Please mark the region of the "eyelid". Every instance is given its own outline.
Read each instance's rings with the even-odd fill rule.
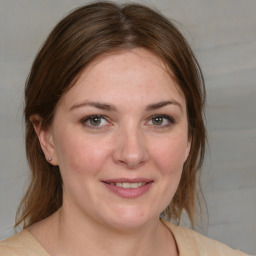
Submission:
[[[103,129],[113,125],[112,123],[107,116],[100,114],[91,114],[93,115],[89,115],[82,118],[80,122],[81,122],[84,127],[91,129]],[[173,116],[165,114],[155,114],[146,119],[146,123],[152,122],[152,119],[155,118],[162,118],[166,120],[167,120],[167,124],[159,124],[159,125],[151,123],[150,126],[154,126],[154,128],[167,128],[175,124],[176,122],[175,118]],[[93,125],[89,123],[87,123],[90,119],[94,119],[92,118],[99,118],[105,120],[106,124],[101,125]]]
[[[92,118],[98,117],[96,118],[102,118],[106,119],[105,116],[104,116],[100,114],[92,114],[94,115],[89,115],[82,118],[81,121],[85,121],[84,122]]]
[[[167,119],[172,122],[175,122],[174,118],[170,115],[164,114],[155,114],[157,115],[153,115],[153,117],[162,117]]]
[[[164,125],[155,125],[151,124],[157,128],[161,128],[168,127],[176,123],[176,121],[172,116],[164,114],[156,114],[154,115],[153,115],[149,117],[147,122],[151,121],[154,118],[158,118],[156,117],[167,119],[169,123],[170,124]]]
[[[84,116],[81,120],[81,123],[86,127],[92,129],[100,129],[111,125],[111,123],[107,117],[103,115],[99,114],[92,114],[94,115],[89,115],[85,117]],[[108,124],[106,125],[98,125],[100,126],[94,125],[96,126],[92,125],[91,125],[87,123],[85,123],[91,119],[94,118],[100,118],[105,120]]]

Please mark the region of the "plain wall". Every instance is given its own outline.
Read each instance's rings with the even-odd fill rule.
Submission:
[[[256,254],[256,184],[256,84],[255,80],[256,66],[256,0],[160,0],[148,1],[136,1],[156,8],[168,17],[177,20],[182,31],[191,44],[204,72],[208,97],[206,114],[210,148],[208,149],[202,177],[203,189],[208,206],[209,218],[208,228],[202,229],[208,236],[223,242],[232,247],[241,249],[248,253]],[[88,3],[88,1],[62,0],[0,0],[0,158],[1,165],[0,180],[0,240],[12,234],[15,212],[23,193],[27,178],[27,167],[24,148],[24,130],[22,116],[24,84],[34,57],[45,38],[56,23],[69,11],[82,4]]]

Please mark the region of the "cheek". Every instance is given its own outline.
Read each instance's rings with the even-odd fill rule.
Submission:
[[[59,141],[57,137],[56,144],[56,152],[58,161],[61,171],[76,173],[82,175],[86,172],[87,173],[94,173],[98,171],[109,153],[108,147],[109,143],[107,143],[103,140],[95,140],[84,135],[79,135],[79,133],[71,134],[74,136],[66,136],[64,140],[60,139],[64,137],[60,134]]]
[[[162,140],[158,140],[158,142],[153,149],[151,155],[154,161],[154,164],[159,173],[158,179],[160,183],[158,198],[162,198],[160,203],[156,198],[155,203],[156,207],[162,212],[169,205],[172,200],[179,185],[183,168],[184,161],[186,153],[187,146],[187,142],[184,136],[176,137],[178,136],[169,136]]]
[[[171,137],[164,140],[158,142],[154,148],[152,149],[153,153],[154,159],[157,164],[163,172],[172,173],[181,173],[186,158],[188,146],[188,141],[185,139],[186,137],[182,135],[181,136]]]

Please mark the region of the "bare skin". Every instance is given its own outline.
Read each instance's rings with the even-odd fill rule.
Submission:
[[[96,226],[93,228],[86,227],[86,230],[82,225],[76,226],[65,222],[65,217],[61,215],[61,210],[60,210],[48,218],[30,227],[29,230],[32,234],[40,243],[49,254],[53,256],[80,256],[84,255],[89,256],[99,255],[100,256],[144,256],[142,255],[149,256],[154,255],[164,256],[168,255],[173,256],[178,256],[178,249],[174,238],[171,232],[158,220],[142,230],[134,230],[134,232],[122,232],[113,230],[111,233],[109,229],[105,230],[103,226]]]
[[[87,255],[130,256],[143,255],[147,256],[178,255],[178,251],[173,234],[159,221],[159,216],[171,201],[178,187],[184,163],[188,156],[190,149],[185,97],[159,57],[144,49],[136,49],[115,53],[101,57],[93,62],[83,71],[76,84],[61,99],[56,110],[53,122],[49,128],[40,129],[41,117],[36,115],[31,118],[46,158],[51,158],[50,164],[59,166],[63,182],[63,204],[61,209],[50,217],[31,227],[30,231],[50,254],[56,256],[61,255],[74,256]]]

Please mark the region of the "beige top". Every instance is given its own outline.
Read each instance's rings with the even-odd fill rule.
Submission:
[[[208,238],[192,230],[175,225],[169,222],[163,221],[164,224],[170,229],[174,236],[177,243],[180,256],[247,256],[242,251],[234,250],[227,246],[221,243],[214,240]],[[5,240],[0,242],[0,256],[50,256],[46,251],[35,238],[28,230],[24,230],[19,233]]]

